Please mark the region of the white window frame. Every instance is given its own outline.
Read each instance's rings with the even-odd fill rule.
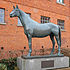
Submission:
[[[3,22],[0,21],[0,24],[6,24],[5,21],[5,9],[1,8],[0,9],[0,20],[3,20],[1,21]],[[2,16],[2,17],[1,18],[1,16]]]
[[[18,17],[18,26],[22,26],[20,19]]]
[[[64,3],[63,0],[57,0],[57,2]]]
[[[64,2],[64,0],[57,0],[57,3],[64,5],[65,5]]]
[[[41,17],[41,23],[49,23],[50,21],[50,17],[42,16]]]
[[[65,21],[60,19],[57,19],[57,23],[61,29],[61,31],[65,31],[64,25],[65,23]]]

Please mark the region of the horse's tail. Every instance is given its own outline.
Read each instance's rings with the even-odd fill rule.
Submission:
[[[59,35],[60,45],[61,47],[61,31],[59,27]]]

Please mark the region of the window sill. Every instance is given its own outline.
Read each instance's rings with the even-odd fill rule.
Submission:
[[[0,25],[6,25],[6,23],[0,23]]]
[[[66,32],[66,30],[61,29],[61,32]]]
[[[16,25],[22,27],[22,24],[18,24]]]
[[[65,4],[60,2],[55,2],[57,3],[65,6]]]

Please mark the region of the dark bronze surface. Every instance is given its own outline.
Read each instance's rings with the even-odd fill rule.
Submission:
[[[54,60],[50,60],[48,61],[42,61],[41,64],[41,68],[45,68],[54,67]]]
[[[51,55],[53,55],[55,48],[54,50],[55,44],[54,36],[55,36],[58,46],[58,55],[60,55],[61,39],[61,34],[60,27],[57,25],[50,22],[48,23],[41,24],[35,21],[29,16],[28,17],[28,13],[27,15],[24,11],[21,11],[18,7],[18,5],[15,6],[17,7],[13,6],[13,8],[14,8],[12,12],[10,14],[11,19],[13,17],[18,17],[19,18],[24,29],[24,32],[27,37],[29,46],[29,52],[27,56],[31,56],[32,50],[32,38],[37,37],[38,38],[42,38],[48,36],[50,36],[50,38],[52,42],[53,46],[51,47],[53,47],[51,53]],[[21,36],[21,38],[22,38],[22,37]]]
[[[64,56],[63,54],[60,54],[59,56],[56,54],[52,55],[48,55],[40,56],[20,56],[24,59],[34,59],[45,58],[52,58],[59,57],[57,58],[61,57],[65,57]]]

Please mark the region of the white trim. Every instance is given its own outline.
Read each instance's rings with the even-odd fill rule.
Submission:
[[[17,26],[22,26],[22,24],[17,24]]]
[[[57,3],[65,6],[65,4],[60,2],[57,2]]]
[[[66,30],[65,29],[61,29],[61,32],[66,32]]]
[[[20,19],[18,17],[18,22],[17,26],[22,26]]]
[[[6,23],[0,23],[0,25],[6,25]]]
[[[59,0],[56,1],[59,2]]]
[[[66,5],[63,3],[62,4],[62,0],[59,2],[59,0],[58,0],[55,2],[62,5]]]

